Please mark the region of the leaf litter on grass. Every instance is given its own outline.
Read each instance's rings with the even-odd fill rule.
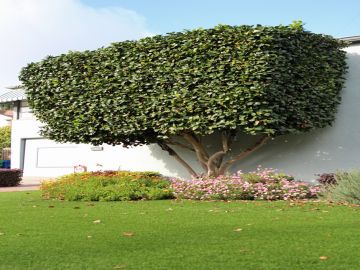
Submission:
[[[122,235],[126,237],[131,237],[135,236],[135,233],[133,232],[123,232],[123,234]]]

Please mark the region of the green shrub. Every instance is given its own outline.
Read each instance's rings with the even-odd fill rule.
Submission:
[[[243,180],[247,182],[255,184],[256,183],[266,183],[270,181],[274,183],[278,183],[285,180],[288,181],[294,181],[294,177],[290,175],[288,175],[284,173],[279,173],[274,170],[270,168],[267,168],[263,169],[259,166],[256,171],[241,174]]]
[[[20,182],[22,179],[22,170],[18,169],[0,169],[0,187],[17,186]]]
[[[344,202],[352,204],[360,204],[360,170],[354,170],[350,172],[337,172],[335,175],[336,180],[336,184],[330,185],[328,187],[324,193],[324,196],[329,200],[337,202]]]
[[[9,126],[3,126],[5,127],[0,127],[0,152],[1,152],[3,148],[7,148],[10,147],[11,143],[11,127]]]
[[[123,201],[147,199],[151,200],[168,199],[173,197],[169,182],[159,174],[154,172],[140,172],[118,171],[106,171],[102,172],[90,172],[66,175],[61,177],[55,181],[49,181],[42,183],[41,187],[43,198],[55,198],[63,200],[76,201]]]

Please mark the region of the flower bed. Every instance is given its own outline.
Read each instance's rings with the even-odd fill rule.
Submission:
[[[71,174],[63,176],[55,181],[51,181],[43,182],[41,186],[42,194],[44,198],[49,199],[54,198],[62,200],[77,201],[120,201],[139,200],[143,199],[150,200],[157,200],[174,198],[171,190],[169,181],[157,173],[151,172],[108,171],[100,171],[98,172],[90,172]]]
[[[316,198],[321,190],[321,186],[315,186],[305,182],[296,181],[290,176],[278,173],[272,169],[263,169],[259,168],[254,172],[244,174],[240,171],[234,175],[226,176],[222,176],[215,178],[207,178],[191,180],[187,180],[171,179],[171,187],[176,198],[182,199],[205,200],[282,200],[303,199]]]
[[[53,182],[44,182],[41,187],[44,198],[54,198],[75,201],[79,200],[84,201],[113,201],[136,200],[146,199],[150,200],[169,199],[173,198],[199,200],[287,200],[316,198],[321,190],[321,186],[315,186],[305,182],[294,181],[294,178],[288,175],[278,173],[272,169],[263,169],[259,168],[254,172],[244,174],[240,171],[233,175],[214,178],[208,178],[185,180],[172,178],[168,179],[157,173],[149,172],[139,172],[113,171],[82,173],[66,175]]]

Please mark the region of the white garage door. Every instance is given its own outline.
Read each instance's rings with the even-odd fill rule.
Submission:
[[[82,163],[84,156],[84,146],[73,144],[59,144],[49,140],[43,139],[26,139],[24,157],[24,176],[41,176],[50,177],[57,176],[73,172],[73,168],[74,166]]]

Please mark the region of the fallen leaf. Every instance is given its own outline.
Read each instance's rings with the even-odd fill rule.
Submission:
[[[56,206],[52,205],[47,206],[50,208],[54,208]]]
[[[173,211],[173,209],[171,208],[169,208],[165,211]]]
[[[92,236],[90,235],[88,235],[87,238],[92,238]]]
[[[327,260],[329,258],[326,256],[320,256],[319,259],[322,260]]]
[[[114,266],[114,269],[122,269],[126,268],[126,265],[121,265],[123,264]]]
[[[135,235],[135,233],[133,232],[123,232],[123,234],[122,235],[127,237],[131,237]]]
[[[94,220],[93,222],[94,224],[98,224],[101,223],[101,220]]]
[[[0,236],[2,236],[6,234],[2,232],[1,233],[0,231]]]
[[[242,228],[237,228],[232,231],[237,232],[243,231],[242,230]]]

